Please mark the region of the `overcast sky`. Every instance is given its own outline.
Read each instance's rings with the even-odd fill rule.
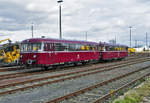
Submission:
[[[87,31],[88,39],[90,41],[94,41],[96,42],[103,41],[107,42],[112,39],[117,38],[117,43],[129,45],[129,26],[133,26],[132,31],[132,46],[136,45],[135,44],[135,40],[138,40],[138,43],[145,44],[146,32],[148,33],[148,37],[150,38],[150,0],[65,0],[62,4],[62,26],[63,38],[66,39],[81,40],[85,40],[86,38],[85,36]],[[31,23],[34,22],[34,37],[39,37],[44,36],[54,38],[59,38],[59,31],[58,16],[59,10],[57,0],[0,0],[0,35],[1,39],[9,38],[15,41],[20,41],[31,37]],[[150,39],[147,40],[150,42]]]

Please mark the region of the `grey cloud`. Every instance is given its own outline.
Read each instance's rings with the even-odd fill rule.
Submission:
[[[150,22],[150,17],[149,13],[150,9],[149,4],[150,2],[147,0],[138,0],[134,1],[130,0],[112,0],[114,1],[106,0],[80,0],[82,1],[76,0],[64,0],[63,4],[62,5],[62,26],[63,36],[64,38],[73,39],[78,39],[85,40],[85,32],[88,32],[88,36],[89,40],[98,41],[110,41],[107,39],[111,39],[114,38],[115,34],[118,34],[118,42],[125,44],[129,44],[129,26],[133,25],[135,29],[132,30],[133,35],[132,36],[132,42],[134,42],[136,38],[144,43],[145,38],[144,34],[145,32],[149,32],[150,25],[149,20]],[[22,30],[29,30],[32,22],[35,24],[35,29],[40,31],[40,33],[45,33],[45,31],[48,35],[55,32],[55,34],[59,33],[58,30],[58,6],[56,1],[52,1],[52,2],[48,0],[43,1],[41,0],[22,0],[22,2],[19,2],[19,0],[13,0],[12,2],[6,0],[0,1],[0,18],[4,18],[0,21],[0,25],[4,26],[0,26],[0,30],[17,31]],[[33,8],[28,8],[26,7],[31,4],[33,4],[36,6]],[[37,35],[41,35],[38,32],[37,33]]]
[[[16,4],[17,3],[9,2],[5,1],[7,2],[1,2],[0,5],[0,17],[5,18],[7,18],[11,20],[12,21],[4,21],[0,22],[0,25],[4,25],[2,26],[0,26],[0,30],[8,30],[12,31],[23,30],[30,29],[26,26],[33,22],[38,25],[39,25],[44,22],[47,21],[48,21],[48,15],[41,12],[39,12],[29,11],[25,9],[25,6]]]

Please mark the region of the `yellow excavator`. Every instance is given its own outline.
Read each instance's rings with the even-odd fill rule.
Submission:
[[[8,37],[7,39],[1,40],[0,39],[0,43],[7,41],[9,42],[1,45],[0,46],[0,59],[1,63],[7,63],[8,64],[13,63],[17,63],[18,60],[20,56],[20,51],[19,47],[20,49],[20,44],[18,43],[11,43],[11,41]]]

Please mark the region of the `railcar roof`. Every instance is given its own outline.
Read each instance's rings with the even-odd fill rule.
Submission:
[[[94,42],[87,41],[83,41],[71,40],[67,40],[61,39],[63,40],[58,39],[46,38],[32,38],[24,40],[23,39],[22,43],[28,43],[26,42],[31,43],[45,42],[50,42],[54,43],[52,42],[65,43],[71,43],[84,44],[91,44],[98,45],[98,43]]]
[[[103,42],[99,42],[99,45],[112,46],[123,47],[127,47],[129,46],[119,44],[115,44]]]

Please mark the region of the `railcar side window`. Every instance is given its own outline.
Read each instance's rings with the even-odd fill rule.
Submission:
[[[75,46],[75,50],[78,51],[82,50],[81,49],[81,46],[83,45],[80,44],[76,44]]]
[[[104,51],[104,45],[99,45],[99,49],[98,50],[100,51]]]
[[[109,51],[115,51],[115,49],[116,51],[115,46],[110,46],[109,49]]]
[[[97,45],[93,45],[87,44],[88,45],[83,44],[79,44],[65,43],[54,43],[55,52],[56,51],[93,51],[98,50],[98,46]]]
[[[32,48],[31,49],[32,51],[36,51],[41,50],[41,44],[32,44],[31,46]]]
[[[62,51],[68,51],[69,47],[70,46],[66,43],[62,43]]]
[[[51,43],[45,43],[44,46],[44,51],[53,51],[53,44]]]
[[[41,43],[26,43],[24,44],[25,43],[21,44],[21,52],[27,52],[34,51],[32,52],[36,51],[40,51],[42,48],[41,47]]]
[[[60,43],[55,43],[54,47],[55,45],[55,51],[65,51],[63,49],[65,48],[62,48],[62,44]]]
[[[69,44],[69,51],[75,51],[75,44]]]
[[[89,45],[89,50],[91,51],[95,51],[96,50],[96,46],[94,45]]]

